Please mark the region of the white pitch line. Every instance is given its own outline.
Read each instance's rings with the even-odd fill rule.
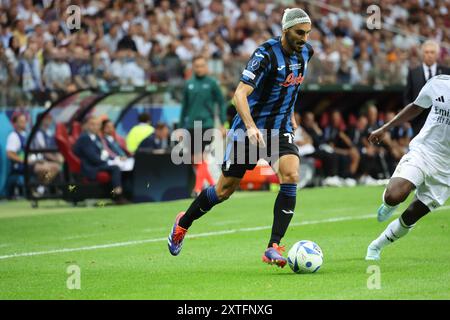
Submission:
[[[163,242],[168,241],[166,237],[160,238],[138,240],[114,243],[73,248],[66,248],[44,251],[40,251],[20,253],[15,253],[13,254],[0,256],[0,260],[4,260],[13,258],[34,256],[61,253],[95,250],[98,249],[103,249],[136,245],[155,242]],[[309,225],[334,222],[369,219],[375,217],[374,213],[358,216],[349,216],[332,218],[320,220],[305,221],[290,224],[290,227],[295,226]],[[271,226],[261,226],[257,227],[234,229],[187,235],[187,238],[194,238],[214,236],[244,232],[248,232],[264,230],[273,228]],[[443,210],[450,209],[450,206],[446,206],[436,209],[438,210]]]
[[[163,242],[168,241],[166,237],[160,238],[138,240],[114,243],[73,248],[66,248],[44,251],[40,251],[20,253],[15,253],[13,254],[0,256],[0,260],[11,259],[9,258],[25,257],[50,254],[92,250],[128,246],[156,242]],[[187,235],[186,238],[194,238],[214,236],[236,233],[243,232],[247,232],[264,230],[273,228],[271,226],[261,226],[259,227],[255,227],[217,231],[195,234]],[[291,223],[290,226],[296,226],[316,224],[343,221],[365,219],[374,217],[374,214],[355,217],[349,216],[347,217],[333,218],[321,220],[306,221],[295,223]]]

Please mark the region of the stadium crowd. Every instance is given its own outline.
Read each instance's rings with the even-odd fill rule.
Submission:
[[[295,4],[306,9],[312,18],[314,29],[309,40],[315,50],[315,57],[309,67],[308,83],[325,84],[341,83],[378,85],[405,84],[408,68],[419,64],[419,38],[433,39],[442,44],[440,55],[442,64],[449,65],[450,21],[450,2],[440,0],[395,0],[383,1],[381,16],[384,26],[375,33],[365,27],[368,7],[375,1],[355,0],[341,1],[331,0],[322,5],[308,1],[204,0],[181,1],[157,0],[134,1],[128,0],[74,0],[70,1],[34,0],[0,0],[0,82],[2,89],[3,104],[20,104],[24,91],[29,101],[39,104],[55,99],[62,94],[89,86],[105,89],[119,84],[143,85],[147,83],[168,82],[172,84],[182,83],[189,77],[192,58],[199,53],[210,58],[211,70],[226,88],[236,84],[245,62],[258,45],[267,39],[281,34],[281,18],[284,8]],[[81,10],[80,25],[71,29],[74,12],[66,10],[69,5],[77,5]],[[11,90],[15,85],[19,90]]]
[[[312,112],[296,113],[296,120],[299,125],[294,135],[294,142],[297,146],[301,157],[300,187],[319,185],[332,186],[381,185],[391,176],[400,158],[407,153],[409,143],[413,136],[413,131],[409,123],[393,128],[383,144],[375,146],[369,143],[367,138],[372,131],[380,127],[396,115],[391,111],[379,114],[377,106],[369,104],[358,114],[350,114],[345,117],[337,110],[322,114],[318,119]],[[122,196],[122,173],[132,171],[134,164],[133,154],[141,150],[157,152],[169,152],[172,145],[169,140],[170,132],[167,124],[157,123],[153,128],[149,114],[143,113],[138,116],[138,124],[132,128],[126,137],[122,137],[115,132],[114,124],[105,117],[87,117],[83,126],[85,134],[78,137],[73,150],[81,161],[81,175],[94,181],[99,171],[111,172],[118,203],[128,203]],[[37,187],[32,190],[37,197],[46,193],[46,185],[52,182],[61,172],[62,158],[60,153],[42,153],[30,161],[39,181]],[[15,130],[9,134],[6,148],[9,158],[13,165],[13,174],[23,175],[23,165],[24,141],[28,135],[25,115],[17,113],[13,120]],[[32,144],[43,149],[55,147],[55,137],[48,129],[53,121],[48,116]],[[10,198],[18,194],[12,184],[9,193]]]
[[[311,111],[296,115],[299,126],[296,131],[294,141],[297,145],[302,158],[303,174],[304,179],[300,185],[314,184],[313,177],[319,177],[321,185],[331,186],[377,185],[385,183],[386,179],[390,178],[400,158],[407,153],[409,143],[413,136],[413,131],[409,123],[396,127],[389,132],[388,136],[383,144],[376,146],[368,142],[368,137],[371,132],[379,128],[386,122],[391,120],[396,114],[390,110],[380,115],[377,107],[369,103],[359,114],[351,114],[344,118],[340,111],[334,110],[329,113],[324,113],[318,120]]]
[[[245,63],[259,44],[270,38],[281,34],[280,23],[284,8],[297,5],[306,9],[314,24],[309,41],[315,51],[315,58],[309,63],[308,83],[328,84],[405,85],[409,69],[421,65],[420,44],[426,39],[432,39],[441,44],[438,59],[443,65],[450,65],[450,2],[437,0],[389,0],[381,3],[383,27],[375,32],[366,28],[367,8],[374,3],[366,0],[340,1],[330,0],[319,4],[311,1],[195,0],[149,0],[141,1],[119,0],[73,0],[69,1],[35,0],[0,0],[0,106],[44,105],[70,92],[89,87],[105,90],[118,85],[142,86],[151,83],[166,83],[182,87],[192,74],[192,60],[200,54],[207,58],[211,74],[218,79],[228,98],[232,95]],[[393,129],[384,145],[374,146],[367,142],[368,134],[396,115],[390,111],[379,114],[376,105],[367,105],[354,113],[343,116],[337,109],[317,117],[309,111],[296,115],[300,126],[294,137],[303,160],[303,184],[314,184],[313,176],[322,177],[320,184],[333,185],[378,184],[389,177],[401,156],[407,152],[408,144],[414,134],[409,124]],[[99,166],[111,166],[114,159],[124,160],[132,154],[142,140],[129,146],[130,132],[123,149],[113,142],[107,132],[113,130],[111,122],[98,122],[87,119],[86,141],[103,145],[106,153]],[[154,124],[150,131],[148,119],[141,119],[136,129],[145,131],[146,145],[156,149],[167,146],[168,127],[163,124]],[[19,160],[19,147],[23,128],[16,127],[14,143],[9,143],[9,157],[11,161]],[[72,29],[74,11],[66,11],[69,5],[77,5],[81,12],[80,25]],[[227,115],[228,123],[236,110],[229,106]],[[54,176],[59,174],[61,158],[57,162]],[[117,177],[116,189],[121,191],[122,185]],[[95,175],[86,167],[86,176]],[[101,152],[94,157],[102,158]]]

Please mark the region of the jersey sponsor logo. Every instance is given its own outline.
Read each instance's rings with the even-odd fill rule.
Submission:
[[[443,108],[438,108],[440,107],[435,106],[435,114],[446,117],[450,117],[450,110],[447,110]]]
[[[245,76],[246,76],[252,80],[254,80],[256,76],[255,75],[255,74],[248,70],[244,70],[242,74]]]
[[[301,63],[296,63],[298,64],[293,64],[289,65],[289,68],[291,71],[301,69],[302,65]]]
[[[301,75],[300,75],[297,77],[291,72],[283,83],[280,83],[280,86],[287,87],[295,85],[299,85],[304,81],[304,77]]]
[[[278,66],[277,70],[280,71],[284,69],[285,67],[285,65],[283,65],[279,67]]]

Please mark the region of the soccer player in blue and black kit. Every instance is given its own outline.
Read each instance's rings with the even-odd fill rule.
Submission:
[[[268,148],[275,134],[279,145],[277,154],[265,153],[270,164],[278,169],[277,173],[280,179],[280,191],[274,204],[274,217],[271,236],[268,246],[263,255],[264,262],[282,267],[286,265],[287,261],[282,254],[284,247],[280,246],[280,242],[286,231],[294,213],[296,201],[296,187],[300,163],[297,148],[293,142],[293,135],[296,125],[293,115],[295,105],[298,104],[300,88],[307,70],[307,65],[313,54],[313,48],[306,42],[311,31],[311,19],[301,8],[285,9],[282,21],[282,36],[270,39],[258,47],[251,57],[243,73],[234,96],[234,102],[238,113],[235,118],[228,136],[229,142],[222,167],[222,173],[216,186],[205,189],[192,203],[186,212],[179,213],[168,239],[169,249],[172,255],[178,255],[182,247],[183,240],[191,224],[207,212],[214,206],[229,198],[238,186],[246,171],[255,168],[256,162],[249,162],[250,145],[256,145]],[[235,150],[244,150],[245,163],[237,163],[236,159],[243,155]],[[247,133],[242,140],[236,131]],[[239,148],[243,143],[245,148]]]

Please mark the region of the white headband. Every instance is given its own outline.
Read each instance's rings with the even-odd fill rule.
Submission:
[[[311,21],[307,13],[301,9],[297,8],[292,8],[294,9],[286,9],[283,16],[282,21],[282,29],[283,31],[297,24],[304,23],[311,23]],[[292,16],[288,18],[288,14]]]

